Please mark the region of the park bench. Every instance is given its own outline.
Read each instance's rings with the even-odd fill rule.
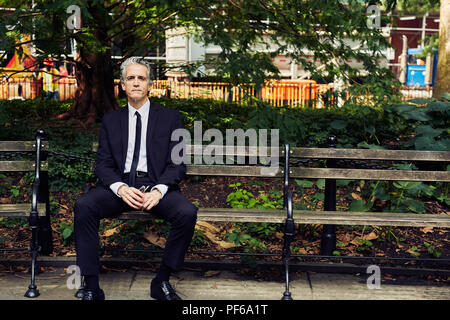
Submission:
[[[34,181],[32,187],[32,203],[0,204],[0,217],[28,217],[32,235],[29,249],[31,257],[31,282],[25,294],[25,297],[33,298],[39,296],[39,291],[35,283],[35,275],[38,270],[36,263],[38,254],[48,254],[53,251],[50,221],[48,178],[48,165],[46,158],[49,147],[47,142],[43,142],[45,134],[43,130],[37,130],[35,141],[0,141],[0,153],[8,155],[14,154],[15,160],[5,160],[0,161],[0,172],[34,172]],[[25,158],[30,155],[34,156],[34,160],[17,160],[17,158]]]
[[[289,288],[289,261],[291,256],[290,245],[295,232],[295,224],[323,224],[321,247],[321,254],[331,256],[336,247],[336,238],[335,231],[336,225],[400,226],[415,227],[450,227],[450,214],[421,214],[390,212],[364,212],[336,211],[336,179],[357,180],[405,181],[438,182],[450,182],[450,171],[445,171],[444,164],[450,162],[450,152],[446,151],[387,150],[365,149],[336,149],[337,139],[332,135],[328,140],[328,148],[308,148],[296,147],[290,148],[288,143],[278,150],[280,165],[277,170],[261,170],[268,166],[254,165],[216,165],[194,164],[187,165],[187,175],[198,176],[228,176],[282,179],[283,185],[284,208],[282,210],[270,209],[198,208],[197,221],[276,223],[284,224],[284,244],[282,252],[282,258],[285,270],[285,290],[282,299],[291,299]],[[294,210],[289,183],[290,179],[325,179],[325,189],[324,210],[319,211],[303,210]],[[424,162],[439,163],[442,169],[426,170],[396,170],[375,168],[381,161],[394,162]],[[223,156],[243,156],[248,157],[261,152],[259,148],[246,147],[243,153],[236,148],[231,151],[223,149]],[[118,219],[153,219],[151,214],[134,211],[121,213]],[[354,168],[353,162],[350,167],[339,167],[341,161],[357,161],[371,165],[371,167],[362,169]],[[206,146],[199,147],[187,145],[186,152],[190,156],[202,155]],[[326,167],[305,167],[312,160],[324,162]],[[268,148],[261,153],[269,156],[271,150]],[[93,150],[96,151],[96,143]]]
[[[371,149],[346,149],[336,148],[337,141],[335,137],[328,137],[328,148],[292,148],[289,153],[290,162],[295,164],[289,166],[289,178],[298,179],[325,179],[324,211],[293,210],[293,218],[296,224],[320,224],[324,225],[321,244],[321,254],[331,256],[336,247],[335,225],[343,225],[414,227],[441,227],[446,228],[450,227],[450,214],[421,214],[394,212],[367,212],[336,211],[336,180],[395,181],[434,182],[450,182],[450,171],[446,171],[446,166],[450,161],[450,151],[389,150]],[[397,162],[417,163],[421,167],[427,167],[432,169],[426,170],[393,170],[389,166],[379,169],[384,161],[390,164]],[[326,160],[326,167],[308,167],[303,164],[309,160]],[[354,168],[359,165],[370,165],[365,168]]]
[[[284,224],[284,237],[283,258],[286,274],[286,290],[283,295],[283,299],[291,299],[291,295],[289,291],[289,268],[290,246],[294,233],[294,226],[292,218],[291,195],[288,188],[287,171],[282,168],[288,164],[286,163],[279,165],[277,156],[276,164],[272,163],[272,168],[267,165],[234,165],[226,164],[220,165],[188,164],[186,174],[192,176],[257,177],[279,179],[284,185],[284,192],[283,196],[284,204],[284,209],[247,209],[225,208],[199,208],[197,215],[197,221],[223,222],[244,222],[267,223],[277,223]],[[256,157],[261,154],[268,158],[272,155],[270,147],[259,148],[257,147],[250,147],[241,148],[235,147],[231,150],[224,147],[215,156],[234,157],[242,157],[248,162],[249,157]],[[139,211],[129,211],[121,214],[116,218],[125,220],[136,219],[155,219],[152,214]],[[186,145],[186,155],[193,157],[204,155],[206,146],[198,146]],[[289,147],[287,144],[284,149],[276,148],[276,151],[284,154]],[[83,285],[74,296],[81,297],[82,295]],[[97,151],[98,144],[94,142],[93,151]]]

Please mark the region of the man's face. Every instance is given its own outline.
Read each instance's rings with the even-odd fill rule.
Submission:
[[[135,107],[140,107],[146,100],[148,91],[150,90],[150,82],[147,76],[147,69],[144,65],[138,64],[132,64],[126,68],[126,72],[125,81],[121,83],[122,87],[126,94],[130,103]]]

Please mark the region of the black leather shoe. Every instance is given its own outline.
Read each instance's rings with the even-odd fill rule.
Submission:
[[[175,292],[175,291],[168,281],[164,281],[160,282],[155,279],[153,279],[151,283],[150,290],[150,296],[153,298],[157,300],[182,300]]]
[[[105,295],[103,290],[101,289],[98,291],[85,290],[82,297],[82,300],[105,300]]]

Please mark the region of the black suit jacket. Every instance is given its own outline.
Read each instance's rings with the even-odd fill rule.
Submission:
[[[171,159],[171,152],[173,148],[179,141],[171,141],[171,135],[174,130],[182,127],[181,117],[178,111],[165,108],[152,102],[149,112],[146,143],[147,151],[147,171],[151,181],[155,184],[166,184],[171,189],[178,189],[178,184],[185,175],[186,171],[185,164],[174,164]],[[121,181],[127,183],[123,178],[128,141],[128,118],[129,108],[126,106],[105,115],[102,120],[101,130],[99,136],[99,145],[97,153],[96,169],[95,172],[100,181],[104,186],[108,187],[113,183]]]

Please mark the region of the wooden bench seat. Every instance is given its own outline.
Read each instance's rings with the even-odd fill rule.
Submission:
[[[28,217],[30,214],[32,204],[30,203],[21,203],[19,204],[0,204],[0,217]],[[42,217],[47,215],[46,214],[46,207],[45,203],[38,203],[37,209],[38,213],[38,215]]]
[[[296,224],[324,224],[347,225],[388,226],[419,227],[439,227],[443,228],[450,227],[450,214],[423,214],[401,213],[379,212],[362,212],[340,211],[321,211],[299,210],[293,210],[293,217]],[[197,215],[197,221],[230,222],[278,223],[284,223],[286,219],[286,210],[278,210],[222,208],[199,208]],[[153,214],[137,211],[131,211],[121,214],[116,218],[126,220],[135,219],[154,219]]]

